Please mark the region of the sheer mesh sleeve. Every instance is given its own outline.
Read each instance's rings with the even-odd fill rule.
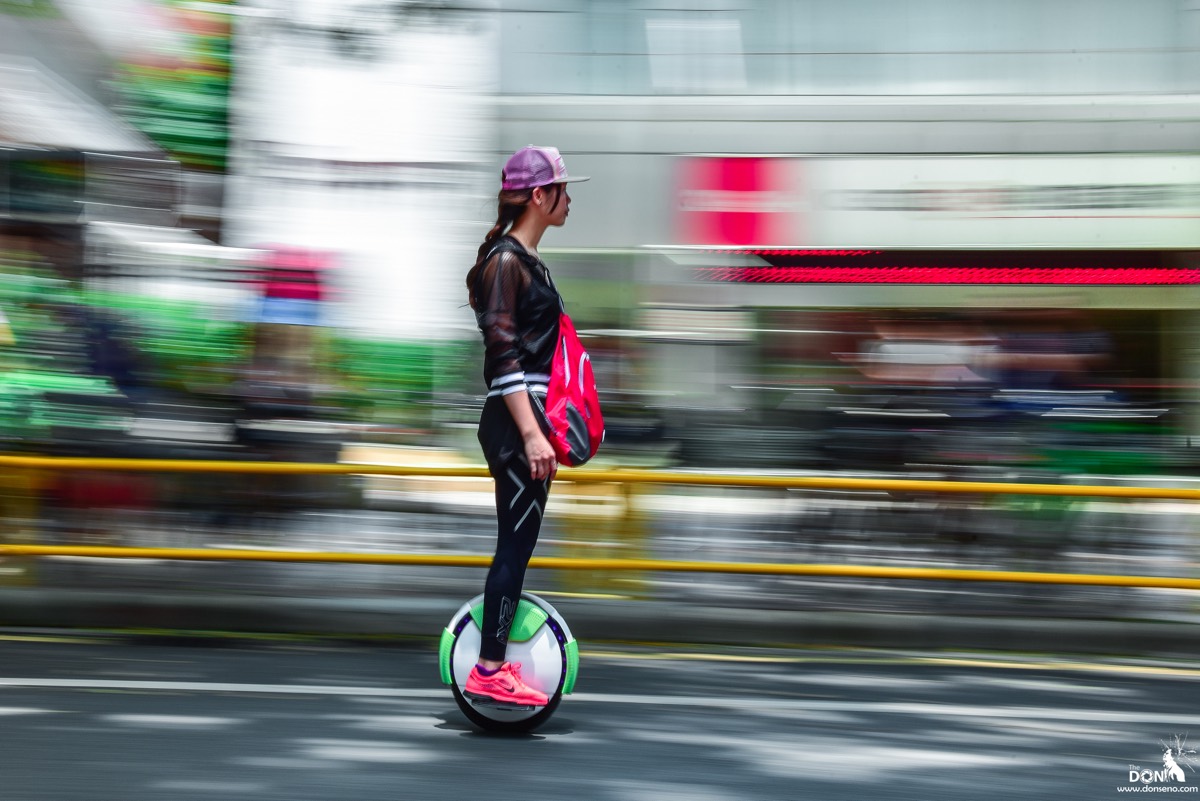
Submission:
[[[517,256],[510,252],[498,252],[485,263],[477,282],[477,321],[483,336],[485,347],[485,375],[490,382],[489,389],[506,394],[525,390],[525,379],[519,356],[519,338],[516,317],[519,297],[529,286],[529,275]]]

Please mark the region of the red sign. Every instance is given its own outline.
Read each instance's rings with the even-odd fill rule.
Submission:
[[[713,248],[708,250],[712,255],[757,256],[759,263],[751,265],[732,258],[727,266],[698,267],[695,274],[702,280],[718,282],[763,283],[994,285],[1009,284],[1048,285],[1140,286],[1200,285],[1200,258],[1193,254],[1148,250],[1006,250],[939,251],[742,248]]]
[[[795,246],[803,242],[800,182],[800,164],[799,160],[759,157],[694,157],[680,161],[676,214],[677,239],[682,244],[717,246]]]
[[[1031,269],[923,267],[898,267],[784,266],[780,267],[732,267],[698,268],[698,275],[703,280],[719,282],[754,283],[890,284],[985,285],[1013,284],[1046,285],[1139,286],[1148,285],[1194,285],[1200,283],[1200,269],[1182,268],[1039,268]]]

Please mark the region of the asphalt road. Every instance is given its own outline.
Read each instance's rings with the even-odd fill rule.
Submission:
[[[437,679],[434,644],[377,645],[288,640],[200,640],[8,633],[0,639],[0,797],[8,801],[110,801],[474,799],[574,799],[578,801],[746,801],[750,799],[955,799],[1102,799],[1122,796],[1132,788],[1153,792],[1200,790],[1200,775],[1180,753],[1186,780],[1130,781],[1130,769],[1162,771],[1164,745],[1193,733],[1200,748],[1200,670],[1183,663],[1060,660],[1034,656],[758,649],[666,652],[644,647],[584,647],[578,689],[543,728],[522,736],[488,735],[473,730]]]

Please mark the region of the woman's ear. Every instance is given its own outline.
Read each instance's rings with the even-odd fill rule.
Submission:
[[[531,202],[538,206],[543,212],[548,213],[552,212],[555,208],[560,198],[560,194],[562,190],[562,184],[552,184],[534,188]]]

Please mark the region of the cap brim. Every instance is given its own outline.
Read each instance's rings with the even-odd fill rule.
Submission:
[[[552,182],[553,183],[561,183],[582,182],[590,180],[592,178],[589,176],[569,176],[569,177]]]

